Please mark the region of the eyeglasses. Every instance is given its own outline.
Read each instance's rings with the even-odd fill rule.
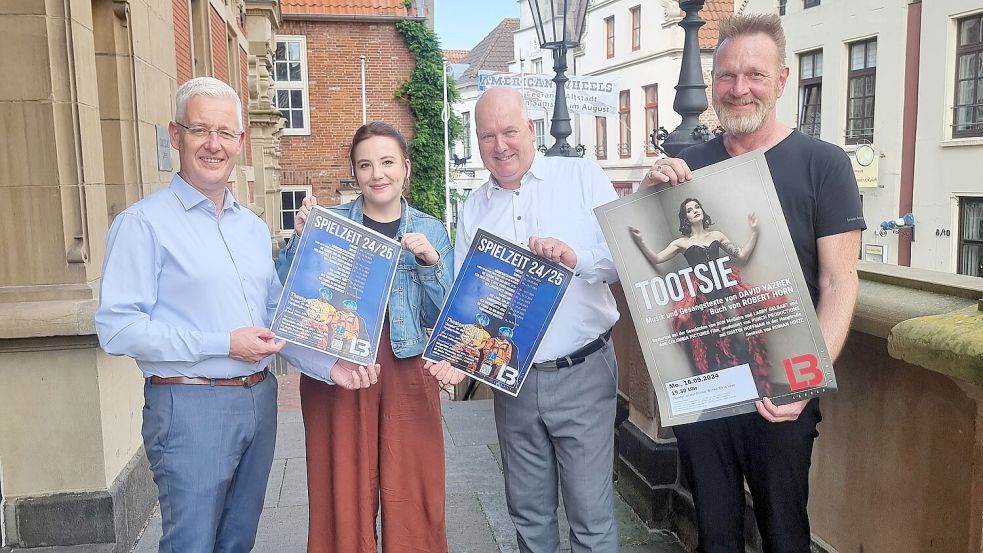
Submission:
[[[239,140],[243,133],[220,129],[210,129],[200,126],[189,127],[178,122],[174,123],[187,131],[187,133],[196,138],[201,139],[207,138],[212,133],[216,133],[221,140],[232,142]]]

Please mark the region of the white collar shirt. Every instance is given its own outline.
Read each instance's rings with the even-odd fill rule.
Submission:
[[[566,356],[592,341],[611,328],[620,317],[608,284],[618,279],[612,258],[593,211],[595,207],[618,199],[613,187],[601,168],[593,161],[576,158],[546,157],[538,153],[530,169],[521,179],[519,188],[511,190],[498,186],[493,177],[471,193],[459,213],[455,249],[455,273],[459,272],[474,237],[479,228],[527,248],[529,236],[556,238],[573,248],[577,258],[575,275],[535,356],[534,362],[548,361]]]

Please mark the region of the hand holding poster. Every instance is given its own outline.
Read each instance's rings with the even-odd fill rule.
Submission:
[[[276,336],[298,345],[361,365],[372,364],[376,357],[390,291],[395,274],[400,248],[399,243],[348,219],[317,206],[312,209],[305,232],[301,236],[296,255],[290,268],[271,328]]]
[[[763,153],[753,152],[694,172],[694,180],[673,188],[643,190],[595,209],[617,266],[659,404],[661,423],[667,426],[755,411],[754,402],[768,396],[777,404],[791,403],[836,388],[832,365]]]
[[[536,255],[526,249],[479,229],[438,318],[430,341],[423,355],[424,359],[436,362],[446,360],[460,372],[516,397],[532,364],[537,349],[573,276],[572,271],[563,266]]]

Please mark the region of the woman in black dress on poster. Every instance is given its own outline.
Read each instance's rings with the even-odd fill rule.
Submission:
[[[742,265],[747,263],[754,251],[758,238],[758,220],[754,213],[747,214],[751,234],[744,246],[737,246],[721,231],[708,229],[714,223],[697,198],[686,198],[680,205],[678,215],[680,236],[659,252],[653,252],[645,243],[638,228],[629,227],[632,239],[655,270],[659,265],[681,254],[691,267],[714,262],[725,255],[732,261]],[[748,337],[739,332],[720,337],[716,335],[695,336],[684,342],[697,372],[703,374],[747,363],[750,367],[761,396],[771,396],[771,389],[768,375],[770,363],[767,352],[767,344],[762,333]],[[737,284],[726,289],[704,292],[694,283],[695,295],[686,295],[673,306],[679,314],[672,321],[673,332],[681,332],[725,320],[734,315],[727,311],[711,314],[709,309],[692,309],[693,307],[709,301],[746,291],[752,287],[745,284],[736,268],[731,267],[732,275]],[[737,314],[743,316],[769,306],[783,304],[783,299],[769,299],[736,309]],[[694,279],[692,272],[685,278]]]

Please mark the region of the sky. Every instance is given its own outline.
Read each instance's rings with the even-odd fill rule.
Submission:
[[[519,17],[519,4],[517,0],[435,0],[435,29],[443,49],[471,49],[506,17]]]

